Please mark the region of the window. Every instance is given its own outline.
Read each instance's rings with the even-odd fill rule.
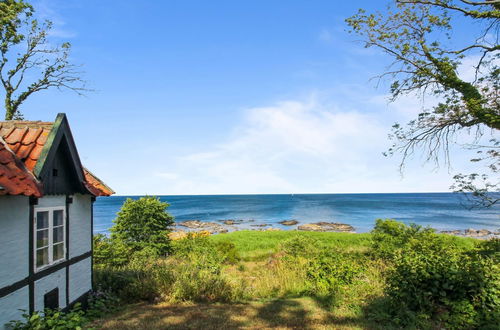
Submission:
[[[65,259],[65,252],[66,248],[65,243],[65,234],[64,221],[65,215],[64,208],[37,208],[35,211],[35,269],[39,270],[45,267]]]

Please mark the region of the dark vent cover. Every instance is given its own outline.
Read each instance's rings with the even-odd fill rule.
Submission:
[[[59,289],[55,288],[44,295],[44,308],[47,309],[58,309],[59,307]]]

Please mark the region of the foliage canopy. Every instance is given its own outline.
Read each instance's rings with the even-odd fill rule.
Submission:
[[[481,206],[490,206],[499,200],[488,191],[499,191],[498,172],[500,156],[500,144],[496,137],[500,128],[500,103],[498,99],[498,90],[500,79],[498,32],[500,25],[500,1],[436,0],[397,0],[385,12],[368,13],[362,9],[355,15],[346,20],[351,32],[362,36],[366,47],[376,47],[389,56],[393,61],[385,72],[379,75],[378,79],[387,78],[391,81],[391,101],[402,95],[432,95],[439,100],[435,106],[422,112],[405,126],[396,123],[390,136],[394,143],[387,154],[398,153],[402,155],[401,169],[409,156],[417,150],[423,150],[428,160],[434,160],[438,165],[440,158],[444,157],[444,162],[449,165],[449,145],[466,137],[468,141],[460,144],[479,153],[470,161],[483,163],[484,173],[456,174],[453,189],[463,192],[472,192]],[[457,32],[457,25],[470,26],[468,40]],[[473,73],[469,74],[459,67],[466,63],[473,62]]]
[[[48,20],[40,23],[34,16],[34,8],[28,3],[22,0],[1,0],[0,5],[0,82],[4,90],[5,120],[22,119],[20,108],[21,104],[29,97],[35,93],[51,88],[68,89],[80,94],[86,91],[85,84],[76,66],[70,63],[69,58],[71,46],[67,41],[53,47],[53,39],[49,43],[49,38],[53,23]]]
[[[135,200],[128,198],[118,213],[117,217],[114,221],[114,225],[111,229],[111,239],[120,241],[133,250],[137,251],[147,247],[155,248],[161,254],[166,254],[170,249],[170,240],[168,235],[174,222],[174,218],[166,210],[169,204],[161,201],[157,197],[147,196]]]

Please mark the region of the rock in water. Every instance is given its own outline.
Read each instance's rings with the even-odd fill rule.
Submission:
[[[316,224],[306,224],[298,226],[298,230],[307,231],[324,231],[326,230],[322,227]]]
[[[465,236],[472,237],[483,237],[491,234],[493,233],[485,229],[476,230],[474,229],[466,229],[465,232]]]
[[[211,233],[224,233],[228,232],[228,229],[221,225],[217,223],[211,222],[204,222],[197,220],[190,220],[178,223],[179,226],[182,226],[187,227],[191,229],[198,230],[206,230],[210,232]]]
[[[339,223],[319,222],[316,223],[306,224],[298,226],[298,230],[309,231],[323,231],[344,232],[353,232],[356,230],[351,225]]]
[[[283,225],[290,226],[295,225],[299,223],[297,220],[286,220],[279,222],[279,223]]]

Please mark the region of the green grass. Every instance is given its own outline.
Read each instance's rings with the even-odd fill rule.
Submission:
[[[318,240],[320,244],[326,248],[330,247],[334,248],[353,249],[360,251],[367,250],[370,245],[370,238],[371,234],[367,233],[361,234],[344,233],[322,232],[288,231],[254,231],[249,230],[245,231],[238,231],[229,233],[210,236],[210,239],[216,242],[226,241],[234,243],[243,260],[248,261],[253,261],[262,260],[268,257],[275,252],[280,243],[285,240],[297,236],[303,236],[312,238]]]
[[[221,272],[222,278],[228,281],[229,285],[243,294],[231,303],[217,303],[165,302],[158,304],[138,304],[128,306],[124,311],[97,321],[92,325],[104,329],[197,329],[249,328],[254,329],[268,328],[289,329],[305,328],[314,329],[388,329],[388,325],[376,320],[386,318],[387,307],[384,292],[387,263],[381,259],[373,258],[370,254],[372,233],[362,234],[290,231],[239,231],[211,236],[208,239],[214,242],[228,242],[233,243],[242,260],[238,264],[223,265]],[[324,297],[311,292],[305,273],[307,258],[296,258],[293,263],[284,263],[279,247],[282,242],[297,236],[314,239],[322,249],[333,249],[349,255],[362,265],[363,270],[350,285],[342,286],[330,296]],[[469,248],[476,244],[477,240],[446,235],[446,239],[458,246]]]

